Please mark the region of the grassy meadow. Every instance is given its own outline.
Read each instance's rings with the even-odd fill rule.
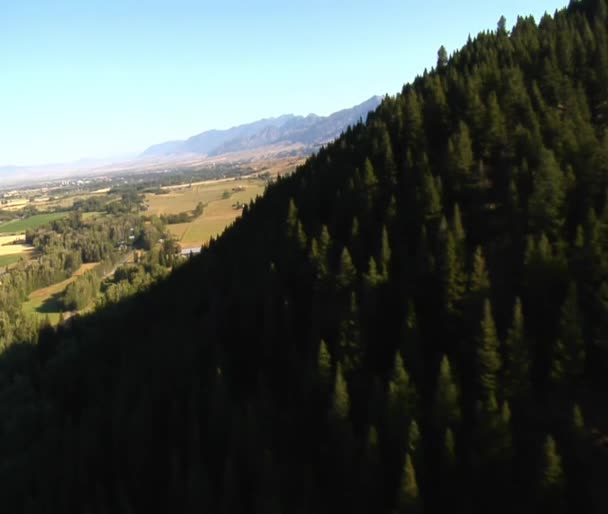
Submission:
[[[53,213],[38,214],[22,219],[18,219],[7,222],[0,225],[0,233],[11,233],[24,232],[25,230],[37,228],[45,224],[60,218],[64,217],[68,214],[64,212],[57,212]]]
[[[19,261],[22,257],[27,258],[27,253],[13,253],[9,254],[0,255],[0,267],[10,266],[10,265],[14,264]]]

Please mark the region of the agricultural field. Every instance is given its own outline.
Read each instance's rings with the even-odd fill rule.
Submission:
[[[9,266],[16,263],[22,258],[27,258],[27,253],[13,253],[11,254],[0,255],[0,267]]]
[[[60,218],[67,216],[67,212],[58,212],[52,213],[38,214],[22,219],[13,220],[0,225],[0,233],[15,233],[24,232],[25,230],[37,228],[45,224]]]
[[[11,198],[4,200],[0,206],[3,210],[14,211],[22,208],[28,205],[29,201],[27,198],[17,197],[19,198]]]
[[[61,295],[69,284],[88,271],[94,268],[99,263],[89,263],[83,265],[69,278],[53,285],[34,291],[28,296],[28,300],[23,305],[24,312],[34,314],[44,318],[47,316],[53,325],[57,324],[59,320],[60,314],[63,310],[60,301]]]
[[[240,214],[241,210],[234,207],[236,203],[245,204],[257,196],[262,194],[266,183],[259,178],[221,180],[183,186],[167,188],[167,193],[145,195],[149,214],[174,214],[194,210],[199,202],[206,204],[203,214],[192,222],[169,225],[169,230],[178,240],[183,248],[195,247],[206,244],[210,237],[218,235]]]
[[[22,257],[29,259],[33,251],[32,247],[23,243],[25,234],[22,232],[10,235],[0,235],[0,266],[7,266],[16,262]]]

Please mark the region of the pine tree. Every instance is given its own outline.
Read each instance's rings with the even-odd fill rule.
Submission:
[[[461,419],[461,413],[459,401],[460,395],[458,388],[453,378],[449,361],[447,356],[443,356],[441,361],[435,394],[434,407],[433,411],[435,422],[438,427],[454,426],[458,425]]]
[[[583,415],[580,407],[578,404],[574,404],[572,414],[572,429],[574,433],[577,437],[582,438],[584,434],[585,427],[585,423]]]
[[[360,234],[360,228],[358,218],[355,216],[352,221],[350,233],[350,244],[352,245],[356,245],[358,241]]]
[[[555,239],[558,235],[563,223],[563,212],[565,195],[564,180],[564,175],[559,166],[553,152],[544,148],[540,151],[540,163],[534,178],[534,188],[528,204],[530,227],[537,234],[544,233]]]
[[[453,136],[449,139],[448,146],[448,160],[452,177],[451,180],[451,187],[458,193],[462,193],[471,180],[472,176],[472,172],[475,160],[469,126],[461,119]]]
[[[447,66],[448,62],[448,56],[447,51],[443,45],[439,48],[437,55],[437,69],[439,70],[443,69]]]
[[[540,473],[539,488],[539,496],[541,512],[565,512],[564,498],[565,486],[565,479],[562,464],[562,460],[557,450],[555,441],[551,435],[547,435],[544,443]]]
[[[398,435],[404,431],[407,418],[413,416],[416,402],[416,391],[406,370],[401,356],[398,351],[395,356],[392,376],[389,385],[388,393],[389,397],[389,405],[394,435]]]
[[[422,110],[419,98],[414,88],[409,87],[404,93],[404,134],[407,147],[415,156],[420,154],[424,149],[424,132]]]
[[[444,302],[447,312],[452,315],[459,315],[466,285],[466,277],[464,269],[464,264],[458,254],[456,243],[453,236],[448,229],[442,245],[442,252],[440,262],[440,277]]]
[[[507,139],[505,118],[500,107],[496,93],[492,91],[489,96],[487,102],[486,116],[484,122],[484,133],[482,138],[483,144],[482,156],[486,159],[491,159],[495,155],[506,147]]]
[[[434,178],[428,170],[423,173],[420,197],[420,208],[425,220],[430,221],[436,221],[439,217],[441,213],[441,197]]]
[[[529,388],[529,374],[530,358],[525,334],[523,313],[521,300],[516,298],[514,307],[512,324],[507,334],[504,346],[504,389],[505,395],[509,398],[521,397]]]
[[[455,440],[454,435],[452,430],[448,427],[446,428],[443,442],[442,463],[443,467],[453,470],[456,464],[456,455]]]
[[[586,351],[581,326],[582,321],[579,310],[578,301],[578,296],[576,284],[572,283],[569,288],[567,295],[561,310],[558,339],[555,346],[554,357],[551,372],[551,377],[555,383],[567,384],[581,376],[584,370]]]
[[[337,285],[340,290],[344,290],[353,286],[356,278],[356,270],[349,252],[347,248],[344,246],[340,258],[340,264],[336,280]]]
[[[306,235],[302,225],[298,217],[298,210],[293,199],[290,199],[288,207],[288,211],[286,225],[287,223],[287,234],[289,239],[295,242],[297,246],[300,250],[304,250],[306,247]]]
[[[347,384],[342,372],[342,367],[339,362],[336,367],[336,373],[334,385],[334,390],[332,404],[332,413],[335,419],[342,422],[347,420],[350,412],[350,398]]]
[[[416,466],[420,465],[422,461],[422,441],[420,429],[416,419],[411,419],[407,433],[407,452],[411,456],[413,461]]]
[[[455,435],[451,428],[447,427],[443,433],[439,432],[438,437],[440,445],[439,454],[439,460],[437,472],[438,479],[436,495],[441,499],[440,504],[448,506],[455,511],[461,512],[460,503],[461,491],[461,478],[457,472],[457,461]]]
[[[406,454],[403,473],[398,493],[397,504],[395,514],[416,514],[422,512],[422,501],[419,490],[415,470],[410,455]]]
[[[323,261],[327,263],[329,255],[329,251],[331,247],[331,238],[328,229],[326,225],[322,225],[320,234],[319,239],[319,249],[320,255]]]
[[[343,319],[340,324],[339,343],[339,350],[340,348],[339,358],[343,364],[343,371],[348,377],[353,372],[360,369],[363,361],[364,353],[361,343],[359,313],[359,307],[356,293],[353,290],[350,295],[350,301],[346,312]]]
[[[494,322],[490,301],[486,298],[483,308],[483,317],[481,322],[480,333],[478,337],[477,348],[478,379],[483,398],[496,393],[497,385],[497,374],[501,366],[501,359],[498,351],[499,347],[499,343]]]
[[[385,281],[385,277],[378,272],[378,268],[375,259],[372,257],[370,257],[368,263],[368,272],[363,274],[363,283],[368,292],[372,290],[379,285]]]
[[[486,266],[486,262],[481,247],[476,247],[473,258],[473,267],[469,282],[469,291],[473,294],[481,298],[489,296],[490,290],[490,281]]]
[[[482,309],[484,300],[490,297],[490,278],[487,270],[485,258],[481,247],[476,247],[473,257],[473,267],[468,279],[468,286],[466,303],[467,319],[470,324],[479,316],[478,312]]]
[[[364,162],[362,179],[363,187],[370,197],[374,195],[376,191],[378,184],[378,180],[373,166],[368,157]]]
[[[401,337],[401,343],[399,346],[401,353],[408,364],[408,368],[416,381],[420,384],[423,379],[424,371],[424,360],[423,351],[421,345],[421,335],[419,329],[415,305],[410,298],[407,303],[407,308],[403,323]]]
[[[461,254],[461,258],[464,258],[464,249],[466,241],[466,234],[462,220],[461,210],[459,206],[456,202],[454,205],[451,226],[452,231],[454,239],[456,243]]]
[[[381,272],[383,276],[388,277],[389,273],[390,266],[391,252],[390,243],[386,226],[383,226],[382,231],[381,242],[379,256],[379,260]]]
[[[395,163],[391,141],[386,125],[383,122],[380,126],[378,140],[379,160],[381,163],[382,174],[385,184],[393,188],[397,182],[397,167]]]
[[[368,429],[365,448],[366,459],[369,464],[377,466],[380,464],[379,441],[378,431],[377,431],[376,427],[372,425]]]
[[[320,342],[317,360],[317,372],[319,381],[322,387],[326,388],[329,384],[331,379],[331,355],[324,340],[321,340]]]
[[[362,206],[365,213],[371,213],[378,193],[378,178],[371,161],[369,159],[365,159],[363,166],[362,184],[363,194],[363,199]]]
[[[498,34],[502,36],[507,35],[507,31],[506,26],[507,21],[505,17],[501,16],[497,24],[497,34]]]
[[[315,278],[320,278],[321,274],[321,259],[318,242],[317,242],[316,238],[313,237],[310,242],[310,246],[308,254],[308,260],[310,264],[312,273]]]

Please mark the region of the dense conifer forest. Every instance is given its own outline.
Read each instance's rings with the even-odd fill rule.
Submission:
[[[218,240],[144,293],[40,333],[36,343],[14,343],[0,355],[0,511],[15,513],[398,513],[607,513],[608,450],[601,444],[608,433],[608,9],[607,0],[583,0],[537,22],[520,17],[510,32],[502,18],[495,31],[483,33],[449,58],[441,48],[436,67],[415,80],[289,176],[275,181]]]

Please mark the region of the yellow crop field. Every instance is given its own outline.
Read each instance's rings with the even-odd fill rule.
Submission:
[[[33,251],[33,247],[24,243],[25,233],[11,234],[13,235],[0,236],[0,256],[19,254],[27,254]]]
[[[264,192],[265,182],[259,179],[238,179],[207,182],[180,187],[173,187],[166,194],[146,194],[146,201],[149,207],[148,212],[156,215],[177,213],[194,210],[199,202],[203,202],[206,206],[202,215],[191,222],[169,225],[169,229],[184,248],[199,246],[207,243],[210,237],[221,234],[225,228],[237,218],[242,211],[234,207],[235,203],[245,204]]]

